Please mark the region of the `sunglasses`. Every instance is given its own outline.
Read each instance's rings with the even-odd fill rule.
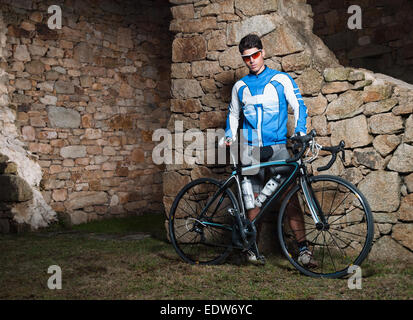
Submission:
[[[260,57],[260,56],[262,52],[262,50],[259,50],[251,54],[247,55],[241,55],[241,56],[245,63],[246,62],[250,62],[250,59],[253,58],[254,60]]]

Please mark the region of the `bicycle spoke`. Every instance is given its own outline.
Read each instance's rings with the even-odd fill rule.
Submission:
[[[201,178],[189,183],[179,194],[179,198],[176,206],[172,208],[170,220],[171,239],[175,249],[180,256],[187,262],[201,264],[213,264],[221,262],[229,253],[232,248],[232,225],[235,219],[227,212],[230,207],[237,209],[238,205],[234,196],[229,189],[219,191],[221,185],[218,181],[208,178]],[[183,219],[178,215],[187,215]]]
[[[350,264],[355,262],[360,263],[366,256],[369,250],[363,250],[367,245],[371,246],[373,229],[370,210],[366,207],[364,197],[347,182],[341,178],[322,175],[311,177],[309,188],[314,191],[313,195],[325,216],[326,222],[322,221],[319,229],[315,228],[314,222],[308,219],[313,218],[308,214],[309,206],[300,188],[296,187],[296,192],[289,195],[287,206],[282,213],[285,223],[279,226],[291,234],[280,233],[283,247],[290,246],[291,241],[300,241],[295,237],[301,237],[305,234],[310,251],[315,262],[308,265],[298,262],[299,255],[287,256],[288,260],[294,260],[298,269],[307,275],[318,275],[332,277],[340,277],[346,275],[346,269]],[[289,231],[286,218],[289,214],[288,210],[301,211],[304,217],[304,221],[297,217],[291,219],[296,227]],[[298,201],[291,201],[296,196]],[[291,252],[292,248],[287,251]]]
[[[334,238],[332,234],[327,230],[327,231],[331,238],[334,242],[336,245],[340,250],[341,251],[345,254],[343,255],[346,256],[346,255],[342,249],[338,245]]]

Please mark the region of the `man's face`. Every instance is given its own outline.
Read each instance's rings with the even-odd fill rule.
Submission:
[[[259,49],[255,47],[255,48],[248,49],[243,51],[242,56],[243,59],[245,63],[249,69],[253,74],[258,74],[264,70],[264,59],[265,53],[264,49]]]

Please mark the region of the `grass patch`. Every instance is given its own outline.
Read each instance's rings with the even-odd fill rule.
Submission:
[[[348,290],[346,279],[314,279],[299,274],[284,258],[277,256],[268,256],[266,266],[256,266],[230,262],[216,266],[193,266],[182,262],[171,245],[165,241],[164,220],[163,215],[145,215],[145,216],[97,221],[73,227],[71,232],[47,232],[0,236],[0,299],[221,299],[376,299],[410,299],[413,295],[413,266],[403,262],[373,263],[368,261],[362,265],[363,277],[361,290]],[[62,290],[48,290],[47,281],[50,276],[47,272],[49,265],[59,265],[62,270]],[[117,238],[96,239],[89,237],[90,234],[125,235],[138,232],[150,233],[154,236],[140,240],[121,240]]]
[[[166,240],[166,236],[164,224],[165,220],[165,215],[162,213],[149,214],[138,216],[133,216],[122,218],[112,218],[73,226],[72,229],[77,231],[98,233],[111,234],[129,234],[139,232],[149,233],[156,238]]]

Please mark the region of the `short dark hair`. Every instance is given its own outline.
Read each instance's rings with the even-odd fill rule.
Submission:
[[[249,34],[242,38],[239,44],[239,50],[241,54],[246,50],[253,48],[263,49],[262,43],[260,39],[257,35],[253,34]]]

